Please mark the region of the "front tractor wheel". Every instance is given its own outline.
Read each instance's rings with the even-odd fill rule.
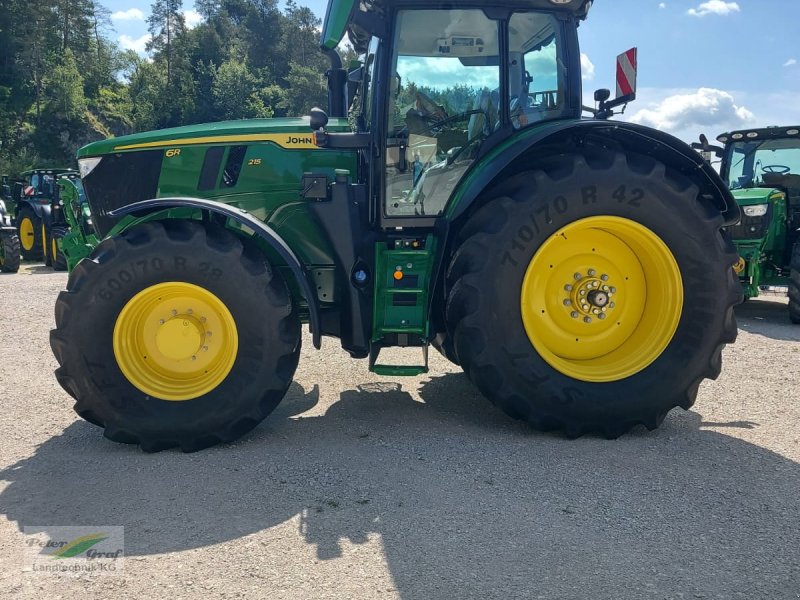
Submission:
[[[800,240],[794,243],[790,266],[790,277],[788,287],[789,304],[788,305],[790,319],[793,324],[800,324]]]
[[[593,432],[615,438],[639,423],[655,429],[672,408],[692,406],[701,380],[719,376],[722,348],[737,337],[733,307],[742,297],[732,267],[738,257],[722,230],[722,215],[690,183],[652,159],[620,155],[572,156],[552,163],[546,171],[522,173],[503,184],[494,197],[464,225],[462,242],[453,257],[448,274],[447,324],[460,363],[479,389],[507,413],[543,430],[562,429],[571,437]]]
[[[66,257],[61,249],[59,245],[64,238],[69,232],[68,228],[61,226],[54,226],[51,230],[49,238],[49,248],[51,265],[55,271],[66,271],[68,268]]]
[[[147,452],[178,446],[184,451],[195,451],[218,443],[233,441],[254,427],[276,407],[290,385],[300,353],[300,324],[285,281],[266,261],[259,249],[223,228],[190,221],[167,221],[140,225],[103,242],[75,268],[56,304],[56,329],[51,332],[51,346],[61,367],[55,372],[60,385],[76,399],[75,410],[85,419],[105,428],[106,437],[119,442],[139,444]]]
[[[17,235],[13,233],[0,233],[0,272],[10,273],[14,273],[18,272],[20,265],[20,241]]]

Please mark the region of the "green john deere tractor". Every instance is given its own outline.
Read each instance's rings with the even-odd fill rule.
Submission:
[[[711,146],[703,135],[700,143],[692,146],[706,154],[707,160],[716,155],[722,159],[720,170],[742,211],[741,221],[726,228],[733,240],[739,255],[735,269],[743,286],[745,298],[758,297],[762,286],[789,286],[789,315],[793,323],[800,324],[800,125],[736,131],[720,135],[717,139],[724,146]]]
[[[51,232],[52,222],[51,215],[58,188],[56,182],[59,177],[72,175],[78,177],[78,172],[68,169],[36,169],[22,173],[22,179],[13,183],[11,198],[14,205],[14,221],[18,230],[23,260],[42,261],[48,266],[52,266],[52,251]]]
[[[330,58],[328,110],[313,109],[310,118],[237,121],[177,128],[100,141],[79,150],[80,173],[101,243],[75,267],[57,302],[51,344],[60,367],[55,374],[83,418],[104,428],[106,437],[154,451],[175,446],[191,451],[234,439],[253,428],[277,406],[290,384],[300,356],[301,324],[308,323],[315,348],[324,336],[336,338],[353,358],[367,359],[371,371],[388,377],[426,373],[429,345],[460,365],[477,387],[503,411],[540,429],[617,437],[638,423],[655,429],[673,407],[690,408],[702,380],[720,374],[722,348],[737,337],[733,307],[742,297],[732,267],[738,257],[722,228],[739,220],[739,210],[723,181],[689,146],[657,130],[607,120],[633,93],[609,101],[610,92],[599,90],[594,118],[582,119],[580,56],[577,31],[592,2],[584,0],[410,2],[405,0],[331,0],[324,23],[321,45]],[[363,62],[345,71],[335,49],[348,32]],[[413,358],[387,365],[381,351],[401,347]]]
[[[13,226],[10,215],[8,214],[5,202],[11,199],[11,189],[8,183],[8,177],[2,176],[2,189],[0,195],[0,272],[10,273],[14,273],[19,270],[20,262],[20,241],[15,227]]]

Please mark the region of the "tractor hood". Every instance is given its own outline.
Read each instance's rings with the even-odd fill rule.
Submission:
[[[757,187],[744,189],[732,190],[732,193],[737,203],[741,206],[748,206],[768,203],[775,194],[785,194],[781,190],[769,187],[761,188]]]
[[[256,119],[202,124],[152,131],[98,141],[80,148],[77,155],[79,159],[131,151],[196,145],[249,143],[250,142],[272,142],[281,147],[296,149],[300,148],[315,149],[308,117],[302,118]],[[331,118],[327,130],[334,132],[351,130],[346,118]]]

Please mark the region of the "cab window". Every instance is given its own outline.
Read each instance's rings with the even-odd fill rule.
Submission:
[[[386,132],[385,215],[389,217],[430,216],[441,214],[453,190],[476,157],[483,141],[500,125],[499,120],[499,25],[480,10],[444,9],[398,11],[389,79],[390,92]]]

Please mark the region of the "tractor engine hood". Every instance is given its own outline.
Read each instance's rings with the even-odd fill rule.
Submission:
[[[301,149],[314,149],[314,145],[308,117],[300,118],[256,119],[202,124],[152,131],[98,141],[80,148],[76,157],[80,159],[132,151],[198,145],[272,142],[284,148]],[[329,123],[327,129],[333,132],[350,130],[348,120],[332,118]]]
[[[749,206],[768,203],[777,195],[785,195],[784,191],[774,188],[749,188],[733,190],[731,191],[737,203],[741,206]]]

